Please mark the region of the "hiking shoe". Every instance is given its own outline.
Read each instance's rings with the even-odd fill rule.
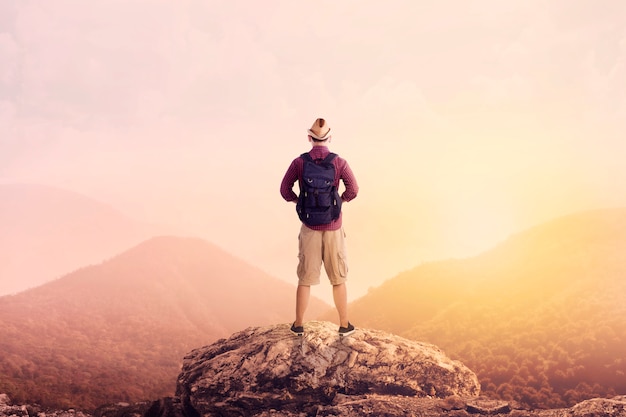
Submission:
[[[347,327],[341,327],[340,325],[338,332],[340,336],[347,336],[353,334],[355,331],[355,327],[350,323],[349,322]]]
[[[303,336],[304,332],[303,326],[295,326],[295,322],[294,322],[289,330],[293,333],[298,336]]]

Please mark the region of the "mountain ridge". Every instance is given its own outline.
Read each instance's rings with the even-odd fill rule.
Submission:
[[[148,224],[134,220],[109,205],[77,192],[40,184],[0,184],[0,278],[0,295],[16,293],[39,285],[87,265],[96,263],[146,239],[153,235],[168,232],[163,226]]]

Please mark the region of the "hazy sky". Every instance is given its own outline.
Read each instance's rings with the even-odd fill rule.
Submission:
[[[281,278],[292,279],[295,268],[298,222],[293,205],[282,202],[277,189],[290,160],[308,149],[306,130],[318,116],[327,118],[334,133],[331,148],[349,161],[361,185],[361,196],[344,207],[351,262],[352,298],[400,271],[427,260],[475,254],[526,227],[578,210],[626,205],[626,141],[626,1],[528,1],[274,1],[0,0],[0,183],[43,183],[77,191],[109,204],[136,219],[171,225],[186,233],[202,236]]]

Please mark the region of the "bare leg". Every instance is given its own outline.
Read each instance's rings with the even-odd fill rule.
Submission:
[[[347,292],[347,288],[345,283],[341,283],[343,284],[333,285],[333,297],[336,308],[339,315],[340,327],[348,327],[348,311]]]
[[[298,285],[297,289],[296,300],[296,315],[295,326],[302,326],[304,321],[304,315],[307,308],[310,296],[310,286]]]

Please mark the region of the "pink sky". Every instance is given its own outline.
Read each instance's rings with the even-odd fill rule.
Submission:
[[[626,141],[626,1],[610,1],[348,1],[97,1],[57,0],[53,2],[8,0],[0,3],[0,183],[42,183],[67,188],[108,203],[136,219],[171,225],[183,232],[203,237],[283,279],[293,280],[298,222],[292,205],[281,202],[278,185],[291,159],[307,149],[306,130],[318,115],[328,119],[334,132],[331,148],[348,159],[361,185],[361,195],[344,209],[351,261],[351,299],[399,272],[428,260],[472,255],[529,226],[579,210],[626,205]],[[319,296],[330,293],[323,284]]]

